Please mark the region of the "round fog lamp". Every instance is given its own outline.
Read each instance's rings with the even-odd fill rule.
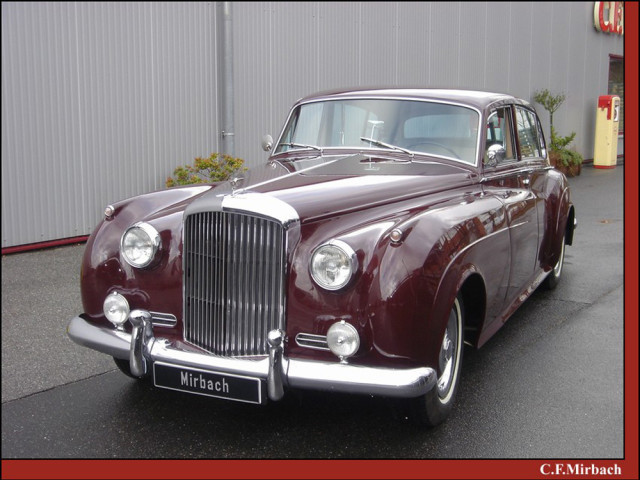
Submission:
[[[343,361],[356,353],[360,345],[360,341],[358,333],[355,327],[343,321],[331,325],[327,334],[327,341],[329,348],[333,354],[339,357],[341,361]]]
[[[130,308],[126,298],[117,292],[114,292],[108,295],[103,304],[103,311],[106,318],[117,327],[121,327],[127,320],[130,312]]]

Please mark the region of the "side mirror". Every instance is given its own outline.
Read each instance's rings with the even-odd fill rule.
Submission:
[[[501,162],[505,160],[506,156],[506,151],[502,145],[497,144],[493,144],[488,147],[486,151],[485,158],[485,164],[489,166],[494,166]]]
[[[267,134],[262,137],[262,143],[261,141],[262,148],[263,150],[268,152],[272,149],[273,145],[273,141],[272,137],[268,134]]]

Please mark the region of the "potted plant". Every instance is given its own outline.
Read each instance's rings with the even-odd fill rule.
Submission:
[[[551,141],[549,147],[549,158],[550,164],[568,176],[572,177],[580,174],[583,159],[582,155],[573,148],[568,148],[577,134],[574,132],[567,136],[562,136],[558,135],[553,125],[553,115],[564,102],[566,98],[564,94],[553,95],[549,90],[545,89],[534,93],[534,101],[540,104],[543,108],[549,112],[550,118]]]
[[[549,158],[550,164],[567,175],[571,177],[581,174],[581,167],[583,160],[582,155],[574,149],[568,148],[568,146],[573,140],[576,134],[574,131],[568,136],[558,136],[554,128],[551,126],[551,142],[549,148]]]

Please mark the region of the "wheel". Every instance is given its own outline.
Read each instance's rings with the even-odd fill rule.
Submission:
[[[454,301],[440,346],[436,385],[424,395],[413,400],[413,416],[419,423],[433,427],[443,422],[451,411],[459,384],[463,352],[464,312],[462,299],[459,294]]]
[[[138,380],[143,380],[140,378],[135,376],[131,373],[130,366],[130,362],[127,360],[125,360],[113,357],[113,359],[116,365],[120,371],[131,378]]]
[[[561,244],[561,248],[559,260],[551,271],[545,279],[543,285],[549,290],[555,289],[559,282],[562,274],[565,252],[565,239],[563,235]]]
[[[456,159],[460,159],[459,155],[454,151],[448,147],[439,143],[433,142],[419,142],[411,145],[409,145],[405,148],[411,149],[420,145],[433,145],[442,149],[454,156]],[[426,153],[431,153],[429,152],[423,152]]]

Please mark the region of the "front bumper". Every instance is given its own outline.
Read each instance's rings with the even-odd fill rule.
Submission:
[[[181,349],[167,340],[155,337],[148,312],[137,310],[130,313],[130,320],[134,327],[132,333],[95,325],[78,316],[71,320],[67,329],[68,335],[74,342],[120,359],[129,360],[132,373],[141,377],[151,374],[153,363],[160,362],[180,367],[191,368],[226,374],[250,376],[266,382],[268,399],[279,400],[284,392],[284,387],[364,394],[401,398],[413,398],[424,394],[435,386],[436,376],[434,369],[427,367],[404,369],[369,367],[349,364],[284,358],[282,345],[283,333],[276,331],[270,332],[270,356],[255,360],[214,356]]]

